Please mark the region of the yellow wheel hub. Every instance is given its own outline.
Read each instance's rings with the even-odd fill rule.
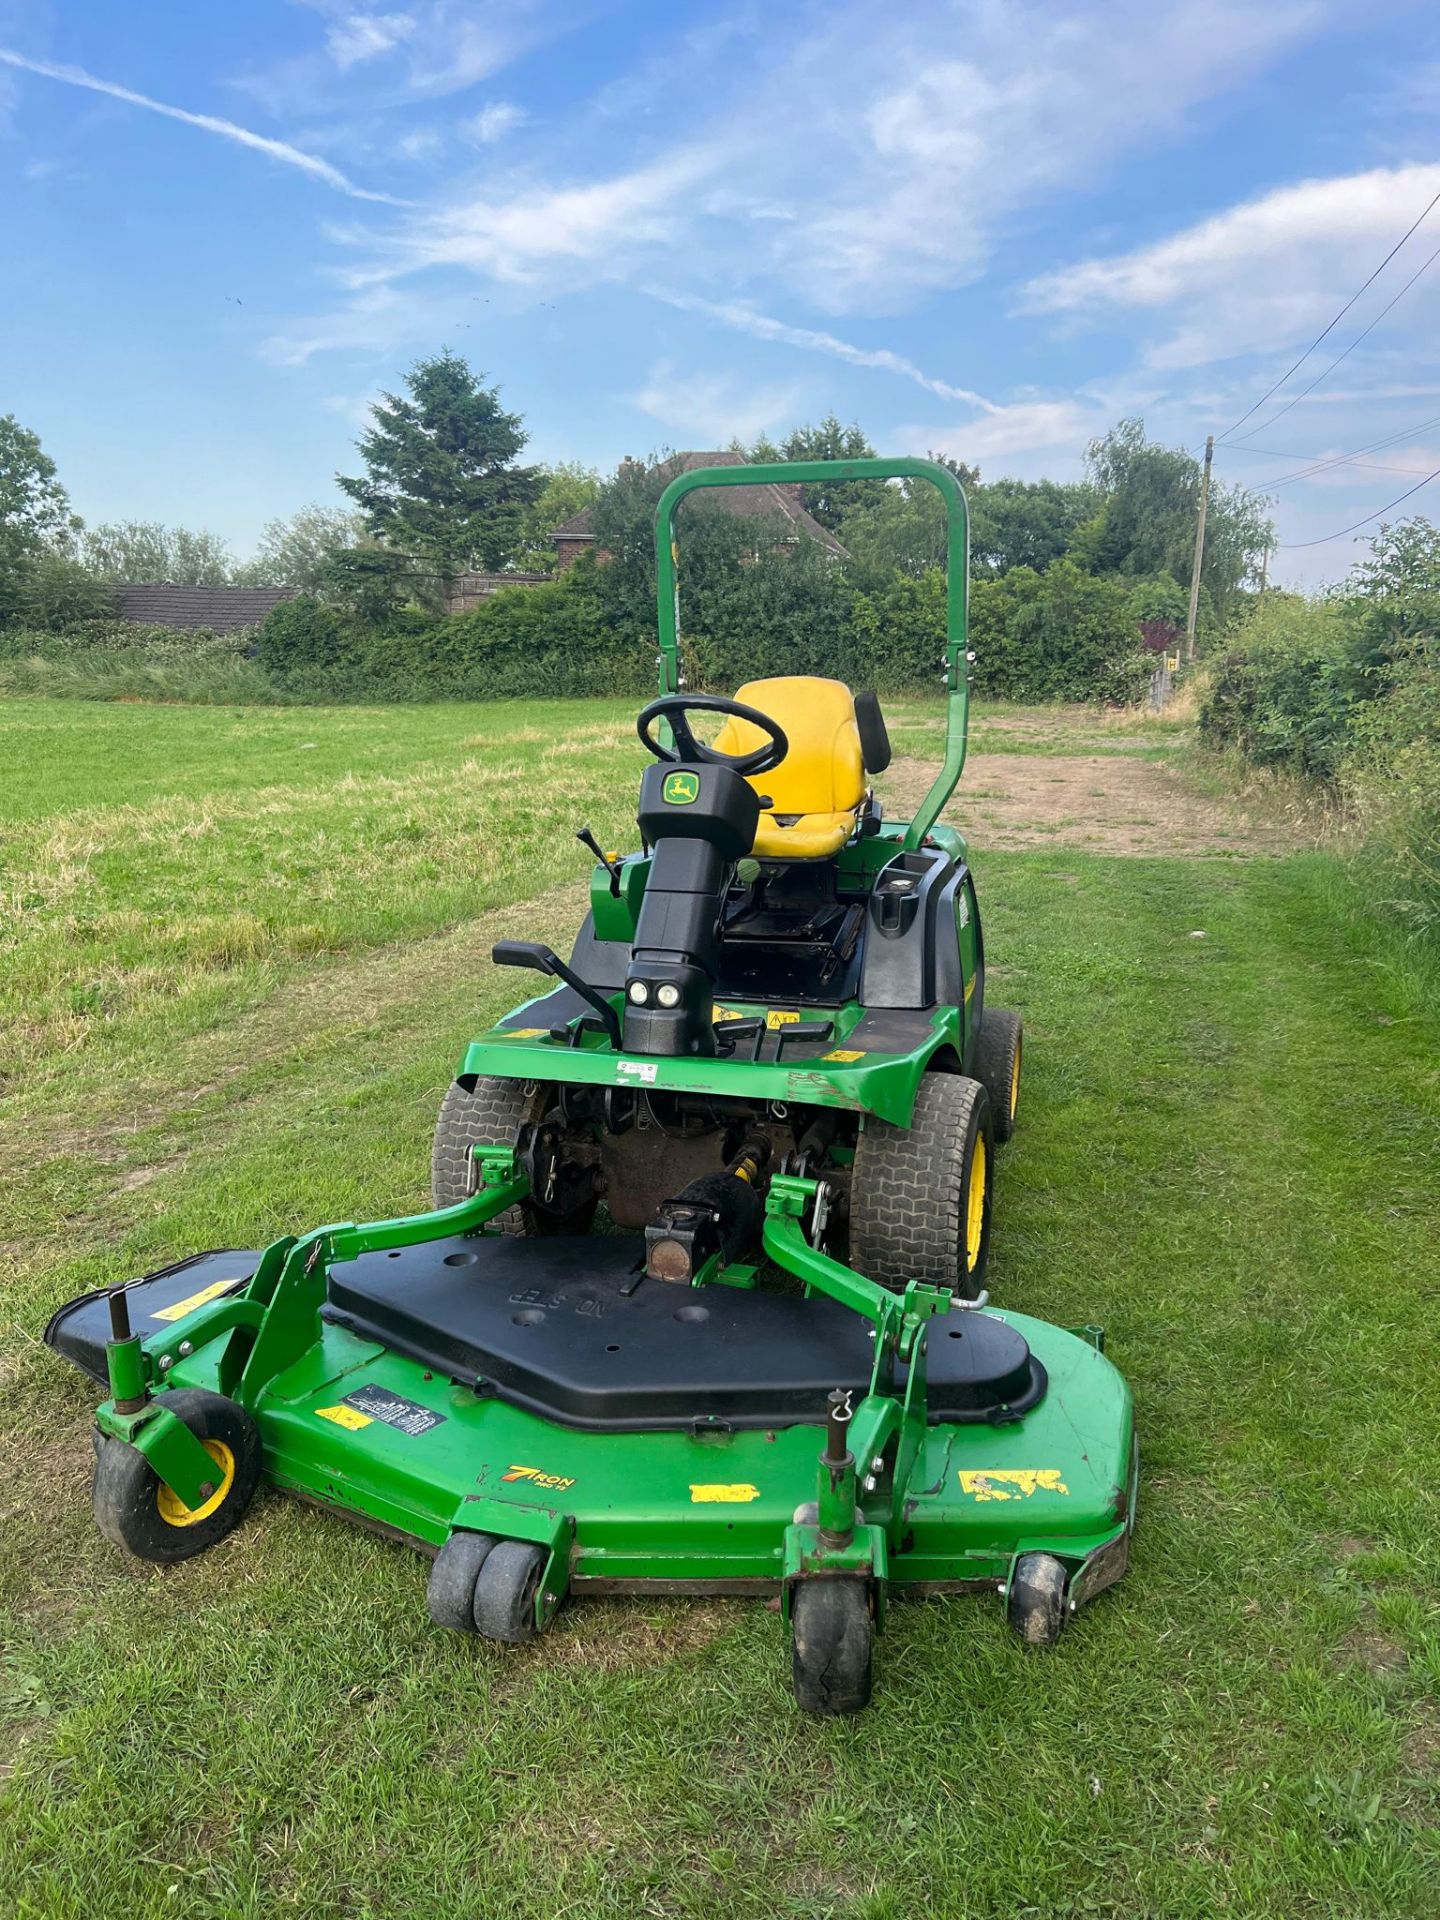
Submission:
[[[231,1449],[220,1440],[206,1439],[200,1443],[220,1471],[215,1491],[199,1508],[189,1509],[170,1488],[162,1482],[157,1490],[157,1505],[160,1516],[166,1524],[175,1527],[189,1527],[202,1521],[217,1511],[227,1497],[235,1477],[235,1460]]]
[[[1009,1115],[1012,1122],[1017,1111],[1021,1072],[1021,1045],[1017,1042],[1013,1060],[1009,1094]]]
[[[977,1134],[972,1152],[969,1177],[966,1239],[967,1271],[973,1273],[979,1258],[984,1225],[988,1168],[986,1142],[983,1134]]]

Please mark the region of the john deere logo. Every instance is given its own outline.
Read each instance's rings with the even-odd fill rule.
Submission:
[[[698,776],[690,772],[676,771],[666,776],[662,788],[662,798],[668,803],[676,805],[690,804],[697,799],[700,789]]]

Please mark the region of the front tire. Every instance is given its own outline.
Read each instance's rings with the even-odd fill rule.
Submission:
[[[456,1205],[472,1196],[472,1149],[476,1146],[515,1146],[522,1126],[540,1123],[550,1102],[550,1089],[541,1087],[526,1091],[527,1083],[496,1077],[479,1077],[470,1089],[457,1081],[447,1090],[438,1118],[432,1152],[432,1199],[437,1209]],[[587,1232],[597,1204],[592,1199],[567,1216],[547,1214],[525,1202],[506,1209],[490,1223],[503,1233],[516,1236],[540,1236]]]
[[[870,1117],[856,1146],[850,1200],[850,1262],[877,1282],[899,1289],[912,1280],[955,1291],[961,1298],[976,1299],[984,1287],[990,1235],[994,1132],[990,1098],[981,1082],[960,1075],[930,1073],[921,1080],[908,1129]]]
[[[122,1440],[104,1434],[99,1438],[92,1490],[92,1506],[98,1530],[112,1543],[140,1559],[156,1564],[171,1564],[200,1554],[230,1533],[245,1515],[259,1484],[263,1453],[258,1427],[249,1412],[234,1401],[203,1389],[166,1392],[159,1403],[181,1420],[200,1441],[216,1466],[214,1490],[198,1509],[189,1509],[161,1480],[145,1456]]]

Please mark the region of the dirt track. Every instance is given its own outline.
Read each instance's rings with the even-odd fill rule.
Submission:
[[[1295,827],[1283,818],[1260,818],[1260,810],[1199,792],[1165,761],[1146,757],[1127,743],[1127,750],[1090,754],[975,752],[969,760],[964,777],[944,816],[981,847],[1029,849],[1067,845],[1107,854],[1136,856],[1284,852],[1296,845]],[[922,797],[935,773],[932,764],[916,758],[899,758],[876,786],[890,814],[905,818]]]

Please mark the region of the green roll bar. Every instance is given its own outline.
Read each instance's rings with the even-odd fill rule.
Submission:
[[[903,846],[912,851],[922,844],[960,779],[967,754],[970,659],[967,648],[969,531],[967,502],[959,482],[947,468],[927,460],[907,457],[858,459],[845,461],[795,461],[697,469],[675,477],[659,499],[656,516],[657,602],[659,641],[659,691],[663,695],[680,691],[678,554],[673,519],[680,500],[697,489],[745,485],[830,483],[867,479],[921,478],[939,487],[947,509],[946,645],[942,663],[947,705],[945,763],[907,830]]]

